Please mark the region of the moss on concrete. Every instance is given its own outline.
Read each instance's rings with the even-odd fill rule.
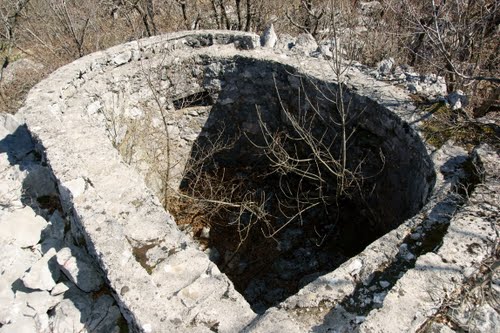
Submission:
[[[427,142],[438,148],[439,148],[449,140],[452,140],[465,146],[470,149],[481,143],[487,143],[499,148],[500,146],[500,126],[493,124],[486,124],[478,122],[474,120],[467,120],[463,119],[464,111],[460,110],[453,110],[443,102],[440,102],[425,106],[421,105],[420,108],[431,115],[428,119],[424,121],[421,129]]]

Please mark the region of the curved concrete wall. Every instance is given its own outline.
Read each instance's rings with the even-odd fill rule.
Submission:
[[[44,149],[46,157],[59,183],[59,189],[66,211],[81,228],[89,249],[106,275],[125,316],[138,331],[151,332],[176,331],[206,331],[233,332],[243,330],[265,331],[267,323],[274,323],[283,329],[300,331],[316,323],[296,323],[284,309],[317,307],[325,299],[332,301],[341,299],[353,291],[358,281],[368,280],[373,272],[388,264],[398,254],[400,242],[424,216],[418,215],[372,244],[358,256],[348,261],[337,270],[318,279],[289,299],[282,309],[270,309],[263,317],[257,318],[241,295],[236,292],[231,282],[190,239],[180,232],[169,214],[163,210],[158,199],[146,185],[138,170],[148,179],[150,164],[129,160],[135,167],[125,163],[127,135],[134,133],[128,126],[140,117],[158,101],[162,104],[161,96],[155,96],[150,84],[154,80],[180,98],[211,88],[218,91],[218,104],[234,103],[234,91],[217,86],[217,81],[226,80],[243,98],[240,107],[245,107],[245,103],[275,86],[267,80],[267,71],[281,74],[283,87],[293,84],[286,71],[331,83],[332,75],[323,61],[298,58],[259,48],[257,35],[241,33],[208,31],[171,34],[122,45],[86,56],[60,69],[32,89],[19,113]],[[348,84],[355,104],[367,109],[367,115],[360,120],[362,126],[383,141],[379,146],[387,150],[392,167],[385,176],[377,200],[393,200],[392,206],[403,205],[408,213],[401,218],[410,218],[425,202],[433,187],[434,168],[419,137],[408,124],[420,116],[415,110],[408,96],[388,86],[374,81],[354,68],[348,72]],[[251,74],[247,79],[254,82],[261,75],[259,88],[253,91],[237,85],[245,81],[239,76],[241,72]],[[184,63],[180,70],[190,74],[174,82],[162,76],[162,71],[177,71],[179,63]],[[157,193],[163,186],[150,177],[148,182]],[[185,148],[197,138],[185,133]],[[148,119],[152,124],[163,119],[159,117]],[[200,74],[205,80],[201,84],[196,80]],[[213,67],[219,63],[224,65],[222,69]],[[341,283],[341,288],[330,287]],[[147,139],[145,144],[157,141]],[[236,64],[239,71],[232,72]]]

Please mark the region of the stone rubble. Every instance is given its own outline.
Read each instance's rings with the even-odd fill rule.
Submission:
[[[55,182],[50,170],[38,156],[34,144],[29,137],[29,132],[10,115],[3,113],[0,117],[0,180],[2,195],[0,211],[0,332],[52,333],[71,332],[120,332],[120,328],[127,325],[114,299],[103,289],[101,294],[87,292],[98,290],[102,285],[102,278],[86,254],[84,249],[77,246],[71,230],[64,230],[69,224],[58,208],[44,205],[43,199],[55,193]],[[68,260],[75,266],[78,285],[68,280],[61,271],[66,272]],[[61,265],[56,261],[64,252],[66,261]],[[64,250],[70,248],[62,246],[70,246],[74,251],[67,254]]]

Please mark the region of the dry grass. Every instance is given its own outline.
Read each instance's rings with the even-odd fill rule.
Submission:
[[[313,33],[317,38],[331,38],[331,23],[334,18],[338,29],[342,30],[342,37],[351,35],[354,40],[356,52],[349,55],[360,62],[371,65],[389,56],[394,57],[397,63],[413,65],[417,71],[424,73],[432,72],[447,77],[450,88],[463,90],[473,97],[471,105],[479,115],[498,110],[499,93],[498,88],[500,46],[498,42],[499,32],[496,28],[500,19],[500,4],[492,0],[481,0],[470,2],[449,2],[437,7],[433,16],[431,1],[388,0],[380,2],[380,6],[368,10],[362,2],[350,0],[302,0],[282,1],[246,0],[200,0],[196,1],[160,0],[86,0],[82,1],[32,0],[17,14],[15,23],[8,20],[16,13],[16,4],[22,0],[14,0],[0,3],[1,24],[0,29],[0,52],[12,49],[12,53],[19,53],[45,66],[46,73],[83,55],[121,43],[150,35],[194,28],[199,29],[241,29],[260,33],[270,22],[274,22],[277,32],[295,35],[305,31]],[[28,73],[29,81],[21,78],[14,83],[2,87],[2,112],[14,112],[21,103],[25,92],[42,76],[34,77]],[[486,76],[496,78],[495,82],[485,83],[481,80],[468,80],[456,73],[468,76]],[[438,42],[433,23],[439,27],[441,41]]]

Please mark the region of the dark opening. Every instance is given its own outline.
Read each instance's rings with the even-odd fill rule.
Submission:
[[[342,100],[336,85],[299,76],[294,69],[278,64],[241,58],[225,62],[222,69],[213,72],[208,58],[203,64],[205,85],[210,86],[212,79],[222,83],[218,92],[194,100],[216,100],[203,129],[193,146],[180,189],[186,196],[169,205],[179,225],[189,224],[198,240],[209,248],[211,258],[232,280],[236,288],[247,300],[255,311],[260,313],[282,301],[319,276],[333,270],[346,260],[363,250],[366,246],[416,213],[424,204],[434,184],[434,171],[423,144],[408,126],[391,113],[371,100],[343,91]],[[346,164],[340,163],[345,155]]]
[[[197,106],[209,106],[213,104],[212,97],[210,93],[206,91],[196,93],[174,100],[173,103],[175,109],[180,109]]]

